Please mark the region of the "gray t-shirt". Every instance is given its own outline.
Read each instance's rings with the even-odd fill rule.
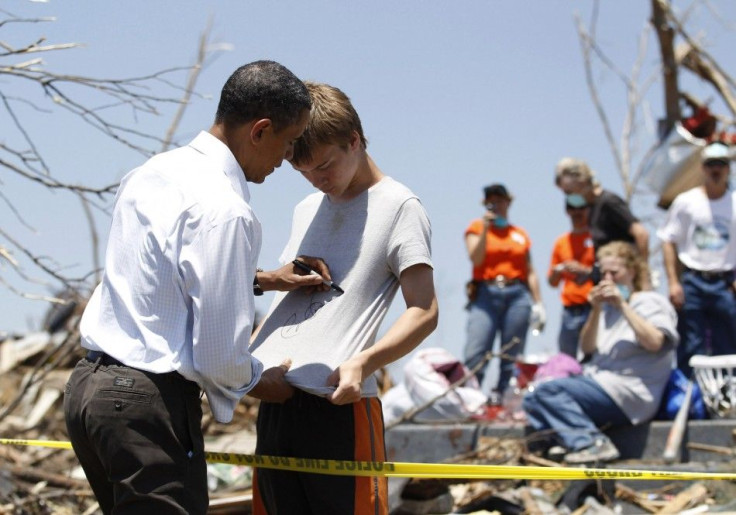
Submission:
[[[585,374],[593,378],[611,397],[627,416],[634,425],[650,419],[656,414],[664,390],[673,366],[674,349],[680,339],[676,330],[677,318],[675,311],[667,299],[658,293],[650,291],[644,291],[633,294],[630,305],[636,313],[662,331],[665,336],[665,341],[661,349],[656,352],[647,351],[637,343],[633,329],[619,310],[606,304],[600,315],[597,338],[597,350],[585,368]]]
[[[328,265],[333,279],[346,293],[339,295],[333,291],[308,294],[301,290],[278,293],[250,350],[267,368],[279,365],[287,357],[293,361],[286,378],[293,386],[323,397],[335,389],[326,385],[327,377],[343,362],[374,344],[378,330],[399,287],[398,277],[405,269],[418,264],[431,265],[430,241],[431,231],[429,220],[419,200],[408,188],[386,176],[379,182],[357,197],[345,203],[332,203],[324,193],[311,194],[295,208],[290,239],[280,258],[285,263],[301,255],[322,257]],[[377,383],[373,376],[363,382],[362,393],[364,397],[377,396]]]

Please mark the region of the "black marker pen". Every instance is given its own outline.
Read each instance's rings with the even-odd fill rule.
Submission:
[[[316,275],[321,277],[321,275],[305,263],[299,260],[295,259],[293,263],[296,267],[312,275]],[[322,283],[328,286],[343,295],[344,290],[339,286],[333,282],[326,280],[322,277]]]

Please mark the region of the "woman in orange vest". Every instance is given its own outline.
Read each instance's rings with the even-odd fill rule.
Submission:
[[[588,205],[577,206],[566,202],[565,208],[572,224],[572,229],[559,237],[555,242],[552,253],[547,277],[550,286],[557,287],[562,282],[561,298],[563,306],[561,325],[558,340],[559,351],[577,359],[580,332],[587,319],[590,309],[588,294],[593,286],[591,278],[595,258],[593,244],[588,225]]]
[[[538,278],[533,268],[530,255],[531,240],[524,229],[509,223],[508,211],[513,198],[503,184],[494,184],[484,188],[486,211],[482,218],[474,220],[465,231],[465,240],[469,257],[473,266],[467,330],[467,340],[464,352],[465,364],[471,369],[482,361],[486,352],[492,350],[496,336],[500,334],[500,348],[516,339],[517,343],[503,352],[507,356],[501,359],[500,372],[496,387],[491,390],[490,403],[498,403],[513,374],[515,357],[523,351],[530,322],[534,321],[534,329],[542,331],[546,317],[541,298]],[[485,373],[482,368],[477,374],[478,380],[482,383]]]

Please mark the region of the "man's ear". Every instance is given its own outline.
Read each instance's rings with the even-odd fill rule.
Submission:
[[[273,130],[273,125],[271,119],[266,118],[255,121],[253,124],[250,131],[250,137],[251,141],[255,144],[261,141],[264,135],[264,132],[268,130]]]

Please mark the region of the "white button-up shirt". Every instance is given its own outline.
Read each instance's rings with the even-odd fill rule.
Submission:
[[[259,381],[263,367],[248,351],[255,311],[252,286],[262,239],[260,224],[248,203],[250,195],[243,171],[226,145],[207,132],[201,132],[189,145],[156,156],[124,177],[117,193],[106,254],[105,271],[86,308],[80,326],[83,347],[104,352],[131,367],[156,373],[178,372],[188,379],[197,382],[207,395],[214,417],[220,422],[230,422],[237,402]]]

